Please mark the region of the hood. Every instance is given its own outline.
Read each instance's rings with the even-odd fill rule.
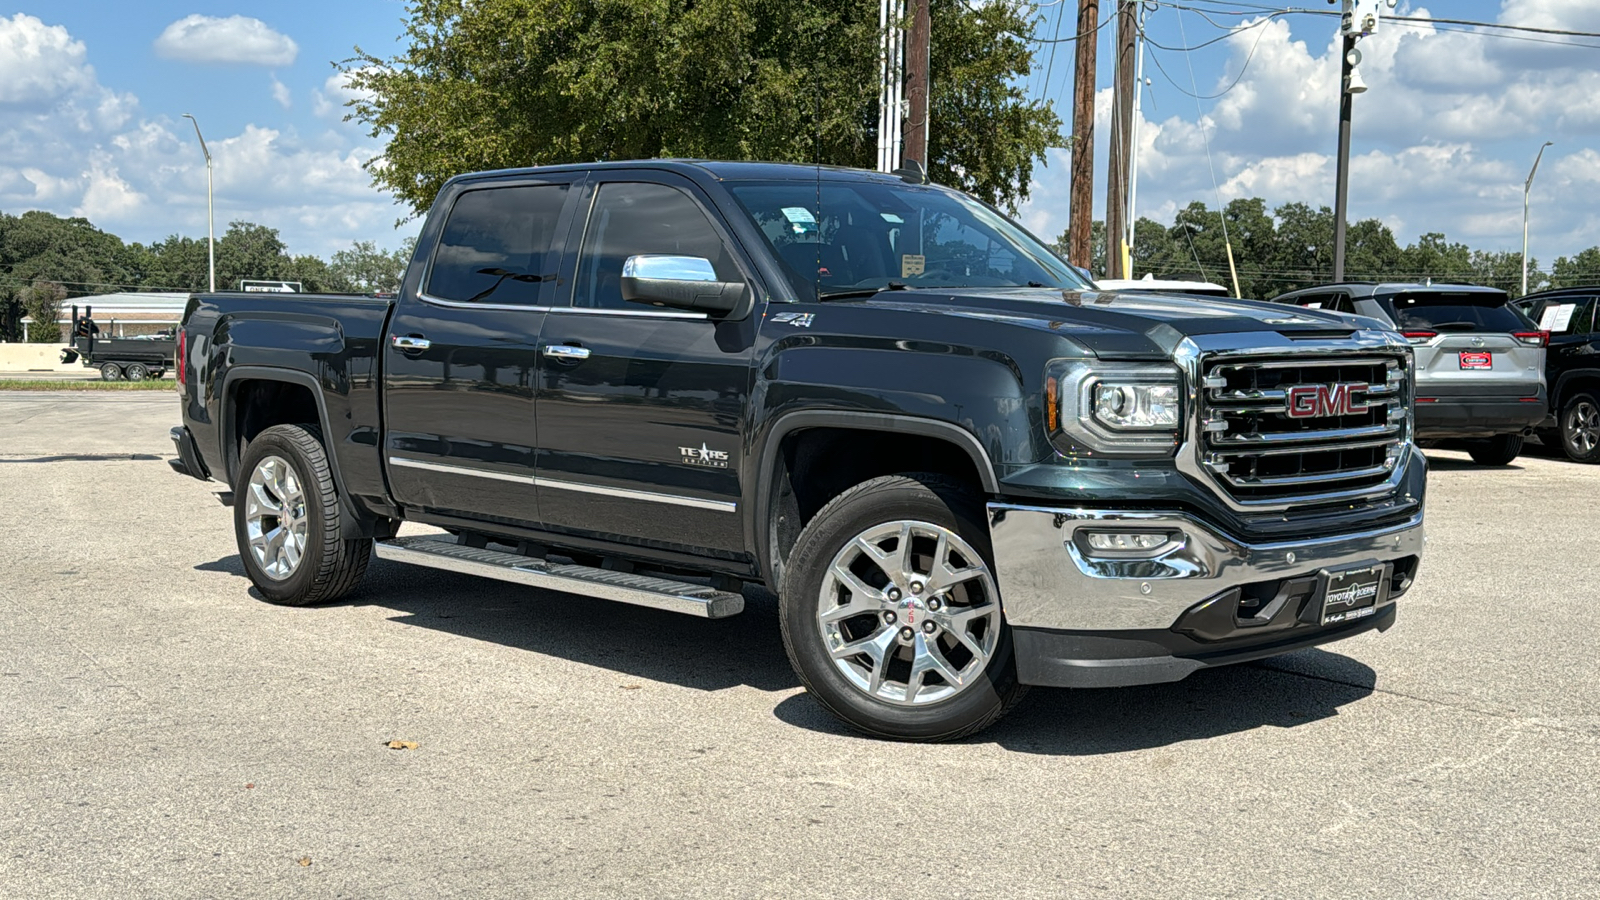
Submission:
[[[1016,288],[945,288],[883,291],[861,302],[877,307],[897,307],[945,315],[1007,321],[1047,329],[1075,340],[1099,356],[1168,354],[1182,337],[1245,332],[1275,332],[1294,337],[1339,337],[1382,325],[1360,317],[1266,302],[1157,293]]]

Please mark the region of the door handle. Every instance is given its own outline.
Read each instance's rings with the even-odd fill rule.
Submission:
[[[423,337],[415,335],[391,335],[392,346],[403,351],[417,351],[426,350],[431,347],[431,341]]]
[[[542,347],[544,355],[564,360],[575,361],[587,359],[592,352],[587,348],[562,344],[553,344]]]

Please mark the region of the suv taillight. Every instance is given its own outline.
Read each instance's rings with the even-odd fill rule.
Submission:
[[[1534,332],[1526,332],[1514,333],[1514,337],[1520,341],[1531,346],[1542,347],[1546,347],[1549,345],[1550,333],[1546,331],[1536,331]]]
[[[180,329],[178,335],[175,364],[177,384],[182,385],[186,384],[185,368],[186,364],[186,333],[185,329]]]
[[[1401,333],[1411,344],[1420,344],[1425,343],[1437,336],[1438,332],[1428,331],[1406,331]]]

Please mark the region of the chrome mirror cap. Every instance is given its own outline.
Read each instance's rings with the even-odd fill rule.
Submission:
[[[708,259],[698,257],[650,254],[632,256],[627,259],[622,270],[622,277],[653,280],[704,282],[714,283],[718,281],[714,267]]]

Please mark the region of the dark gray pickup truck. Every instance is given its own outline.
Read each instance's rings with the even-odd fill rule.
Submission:
[[[868,734],[911,740],[955,739],[991,724],[1031,685],[1098,687],[1174,681],[1204,667],[1255,659],[1391,626],[1422,554],[1426,460],[1413,446],[1412,350],[1400,335],[1360,320],[1251,302],[1097,292],[1036,239],[994,210],[956,191],[873,172],[760,164],[654,161],[491,172],[454,178],[436,198],[397,300],[325,295],[201,294],[190,300],[179,341],[183,425],[174,430],[180,472],[232,486],[239,551],[250,579],[268,600],[296,605],[332,600],[356,586],[371,556],[714,618],[740,613],[745,583],[764,584],[779,596],[783,638],[800,681],[830,710]],[[433,533],[396,537],[402,521],[435,526]]]

